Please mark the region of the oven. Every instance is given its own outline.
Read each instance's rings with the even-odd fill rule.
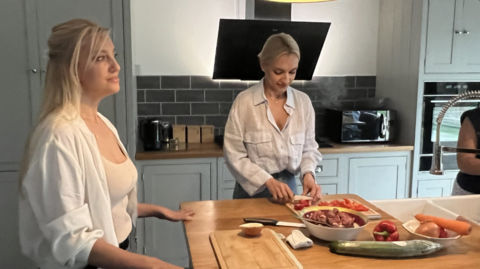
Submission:
[[[436,132],[437,126],[436,119],[443,106],[452,98],[459,94],[469,91],[480,90],[480,82],[426,82],[424,87],[422,118],[421,142],[420,147],[421,149],[419,167],[420,171],[429,171],[431,166],[431,162],[433,150],[433,144],[436,138]],[[458,136],[461,125],[460,120],[462,114],[466,111],[479,107],[480,99],[469,99],[460,101],[448,110],[443,120],[440,130],[440,137],[441,145],[451,147],[457,147]],[[456,153],[449,153],[445,152],[443,155],[443,164],[445,170],[458,170],[456,158]]]

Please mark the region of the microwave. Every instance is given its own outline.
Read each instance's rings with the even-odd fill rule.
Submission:
[[[326,134],[331,141],[339,143],[378,142],[393,142],[396,122],[396,111],[392,110],[348,110],[326,109],[325,120],[325,126]]]

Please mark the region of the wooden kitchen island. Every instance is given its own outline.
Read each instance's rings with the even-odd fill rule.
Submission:
[[[219,268],[209,237],[211,232],[222,230],[236,230],[245,217],[260,217],[292,222],[301,222],[293,217],[291,212],[286,206],[272,203],[266,199],[241,199],[239,200],[231,200],[188,202],[181,203],[181,209],[193,209],[196,213],[193,220],[184,223],[188,246],[191,259],[191,266],[196,269]],[[329,242],[310,237],[314,242],[313,247],[299,250],[294,250],[288,246],[291,251],[304,268],[395,268],[403,269],[420,268],[440,268],[444,269],[460,267],[465,268],[480,268],[480,226],[472,225],[473,230],[470,235],[459,239],[454,245],[427,256],[405,259],[385,259],[358,257],[339,255],[331,253],[328,248]],[[401,240],[407,240],[411,239],[408,232],[401,226],[401,222],[356,195],[350,194],[323,196],[324,200],[348,198],[357,200],[377,211],[382,215],[382,220],[391,220],[395,222],[399,231]],[[356,240],[374,240],[371,231],[381,220],[372,220],[362,231]],[[287,227],[267,226],[278,233],[283,233],[287,238],[295,228]],[[299,228],[308,236],[310,236],[306,228]]]

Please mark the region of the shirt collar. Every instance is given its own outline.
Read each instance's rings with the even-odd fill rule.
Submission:
[[[253,99],[255,107],[257,105],[268,101],[265,95],[263,85],[264,79],[262,78],[254,87],[254,97]],[[292,88],[289,86],[287,89],[287,96],[286,105],[294,109],[295,109],[295,107]]]

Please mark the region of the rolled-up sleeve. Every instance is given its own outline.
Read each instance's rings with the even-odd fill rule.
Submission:
[[[226,124],[224,138],[224,155],[227,166],[232,174],[247,193],[251,196],[262,191],[266,188],[265,182],[272,177],[272,176],[258,165],[252,162],[248,156],[244,141],[244,133],[240,115],[239,114],[238,103],[234,103],[231,110]]]
[[[301,180],[303,185],[303,176],[307,173],[311,172],[315,175],[315,170],[317,165],[321,162],[322,158],[321,154],[318,150],[318,145],[315,139],[315,113],[311,101],[308,104],[309,109],[308,110],[308,115],[306,124],[305,139],[305,143],[303,149],[302,156],[302,160],[300,165],[301,175]]]
[[[34,214],[40,230],[48,243],[51,252],[58,263],[62,265],[71,267],[79,263],[87,264],[89,255],[96,240],[103,236],[103,230],[93,230],[91,216],[88,205],[85,201],[85,190],[82,172],[77,160],[69,149],[72,142],[53,137],[34,155],[22,184],[23,193]]]

